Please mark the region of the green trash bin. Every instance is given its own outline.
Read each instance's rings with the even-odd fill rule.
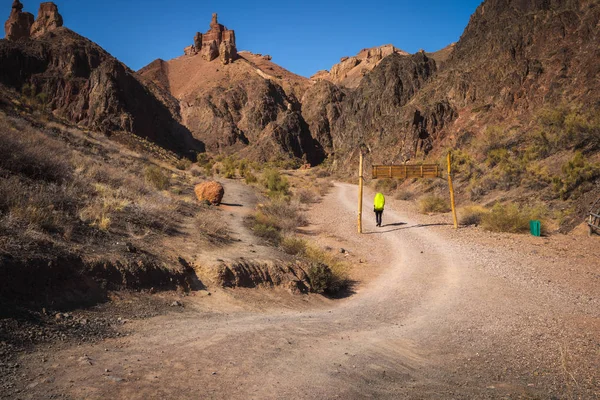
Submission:
[[[530,231],[533,236],[540,237],[541,235],[541,222],[538,220],[531,220],[530,223]]]

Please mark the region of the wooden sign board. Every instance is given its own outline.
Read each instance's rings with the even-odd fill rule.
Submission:
[[[414,165],[375,165],[372,169],[372,179],[397,178],[405,179],[412,178],[436,178],[441,177],[441,171],[439,165],[435,164],[420,164]]]

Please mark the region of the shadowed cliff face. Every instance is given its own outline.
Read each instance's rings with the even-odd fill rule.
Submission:
[[[599,97],[600,50],[598,32],[600,17],[600,3],[589,0],[487,0],[476,10],[458,43],[453,48],[447,61],[437,71],[435,62],[422,53],[410,56],[390,55],[364,77],[356,89],[344,89],[346,95],[342,102],[336,92],[342,89],[319,83],[311,88],[303,100],[303,114],[314,135],[322,140],[325,149],[343,164],[354,154],[359,143],[366,143],[377,154],[375,162],[401,162],[438,149],[440,145],[467,133],[476,137],[489,124],[502,124],[519,119],[530,122],[541,108],[573,103],[586,107],[598,108]]]
[[[330,82],[320,81],[307,91],[303,98],[303,115],[311,129],[312,134],[320,141],[329,155],[334,154],[340,168],[344,168],[356,160],[351,157],[356,155],[360,144],[366,145],[382,160],[407,160],[417,151],[431,148],[431,138],[428,130],[438,129],[454,117],[454,110],[446,103],[436,104],[432,110],[418,111],[410,104],[415,95],[421,90],[434,75],[436,70],[435,61],[422,52],[412,55],[393,54],[383,59],[380,64],[364,77],[356,89],[343,91]]]
[[[184,153],[190,150],[202,150],[203,144],[192,138],[189,131],[179,123],[178,104],[166,92],[154,85],[146,85],[130,70],[94,43],[65,28],[59,28],[34,40],[13,42],[6,40],[0,40],[0,82],[44,103],[45,108],[60,116],[87,128],[108,133],[119,131],[129,132],[180,153]]]

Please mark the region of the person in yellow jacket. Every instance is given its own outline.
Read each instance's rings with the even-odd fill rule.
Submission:
[[[385,198],[383,194],[378,192],[375,196],[374,201],[374,210],[376,217],[376,226],[381,227],[382,223],[382,217],[384,209],[385,203]]]

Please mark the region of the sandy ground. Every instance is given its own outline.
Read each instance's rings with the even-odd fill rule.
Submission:
[[[560,237],[547,239],[485,233],[476,228],[453,231],[446,216],[431,217],[415,215],[405,203],[389,201],[382,228],[376,228],[367,202],[365,206],[365,235],[356,234],[356,186],[339,184],[309,212],[312,225],[303,231],[306,237],[324,246],[347,249],[348,259],[356,265],[352,275],[357,282],[351,295],[338,301],[313,295],[293,296],[282,290],[217,290],[209,297],[204,291],[184,299],[185,310],[129,323],[121,328],[125,337],[110,338],[99,343],[68,346],[44,352],[44,362],[40,361],[42,349],[22,356],[20,363],[26,388],[14,398],[162,398],[245,399],[474,398],[600,398],[600,259],[589,251],[598,246],[598,239]]]

